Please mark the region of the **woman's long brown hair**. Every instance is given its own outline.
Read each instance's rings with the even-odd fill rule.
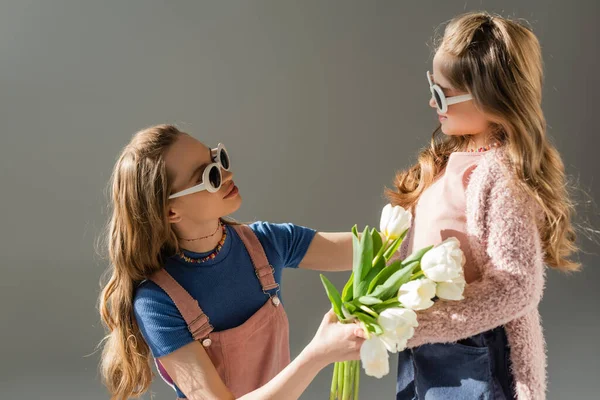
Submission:
[[[137,285],[163,266],[163,254],[177,251],[177,240],[168,222],[167,205],[170,184],[165,166],[164,153],[182,132],[170,125],[159,125],[138,132],[123,150],[114,167],[111,179],[111,198],[112,214],[105,237],[110,265],[108,272],[109,278],[103,289],[99,299],[99,307],[102,320],[109,333],[104,339],[101,366],[102,378],[113,399],[123,400],[143,394],[149,387],[152,380],[151,359],[150,351],[140,332],[133,313],[133,296]]]

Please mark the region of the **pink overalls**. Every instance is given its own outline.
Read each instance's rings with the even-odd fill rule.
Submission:
[[[286,313],[277,295],[279,287],[275,280],[272,267],[269,263],[263,248],[253,231],[246,225],[233,225],[249,254],[263,291],[268,298],[264,305],[244,323],[237,327],[218,332],[213,332],[213,327],[195,299],[163,268],[149,278],[165,291],[173,301],[187,324],[193,338],[202,344],[224,383],[236,398],[261,387],[281,371],[290,361],[289,338],[289,325]],[[166,382],[172,385],[172,380],[160,362],[156,359],[156,364],[161,375]]]

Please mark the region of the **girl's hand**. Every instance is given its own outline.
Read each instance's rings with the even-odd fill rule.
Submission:
[[[325,315],[312,341],[306,348],[311,350],[311,355],[322,362],[326,365],[334,362],[360,359],[360,349],[365,339],[365,335],[363,329],[358,325],[354,323],[344,324],[340,323],[335,313],[331,309]]]

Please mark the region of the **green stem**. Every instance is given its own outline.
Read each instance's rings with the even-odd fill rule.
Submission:
[[[392,242],[388,239],[387,238],[385,243],[384,243],[375,257],[372,262],[372,266],[375,266],[383,255],[391,243]]]
[[[366,338],[367,340],[371,338],[371,336],[367,328],[367,327],[364,322],[360,321],[360,325],[363,330],[364,334],[365,332]]]
[[[392,241],[392,245],[389,247],[383,255],[387,263],[393,255],[400,247],[402,243],[407,232],[405,231],[400,237]]]
[[[355,365],[355,371],[353,396],[353,400],[358,400],[359,398],[359,389],[360,369],[360,361],[354,361]]]
[[[379,307],[386,306],[392,304],[399,302],[398,301],[397,297],[393,297],[393,298],[387,300],[377,305]]]
[[[379,316],[379,314],[378,314],[374,311],[368,307],[364,305],[360,305],[362,306],[358,307],[366,313],[370,315],[374,318],[377,319]]]
[[[342,394],[344,386],[344,373],[345,367],[344,362],[339,362],[338,371],[338,380],[337,395],[337,399],[340,400],[342,399]]]
[[[332,381],[329,400],[336,400],[337,378],[338,370],[338,362],[334,363],[334,369]]]
[[[412,275],[411,280],[412,280],[422,277],[420,276],[424,276],[424,272],[421,270]]]
[[[344,385],[342,393],[342,400],[349,400],[350,390],[352,389],[351,380],[350,382],[351,374],[351,368],[352,364],[348,361],[344,361]]]

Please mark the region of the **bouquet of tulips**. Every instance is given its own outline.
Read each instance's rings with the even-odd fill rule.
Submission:
[[[402,243],[412,222],[412,214],[401,207],[387,204],[381,214],[380,232],[367,226],[362,233],[358,234],[356,224],[353,228],[353,268],[352,273],[341,294],[325,276],[320,276],[334,311],[342,323],[359,323],[368,337],[361,347],[360,361],[348,361],[335,363],[329,400],[341,400],[358,399],[359,390],[360,362],[367,375],[380,378],[389,373],[389,352],[395,353],[404,350],[418,325],[417,311],[427,309],[433,305],[436,298],[447,300],[461,300],[465,286],[464,271],[465,257],[456,238],[449,238],[437,246],[431,246],[418,250],[403,260],[390,261]]]

